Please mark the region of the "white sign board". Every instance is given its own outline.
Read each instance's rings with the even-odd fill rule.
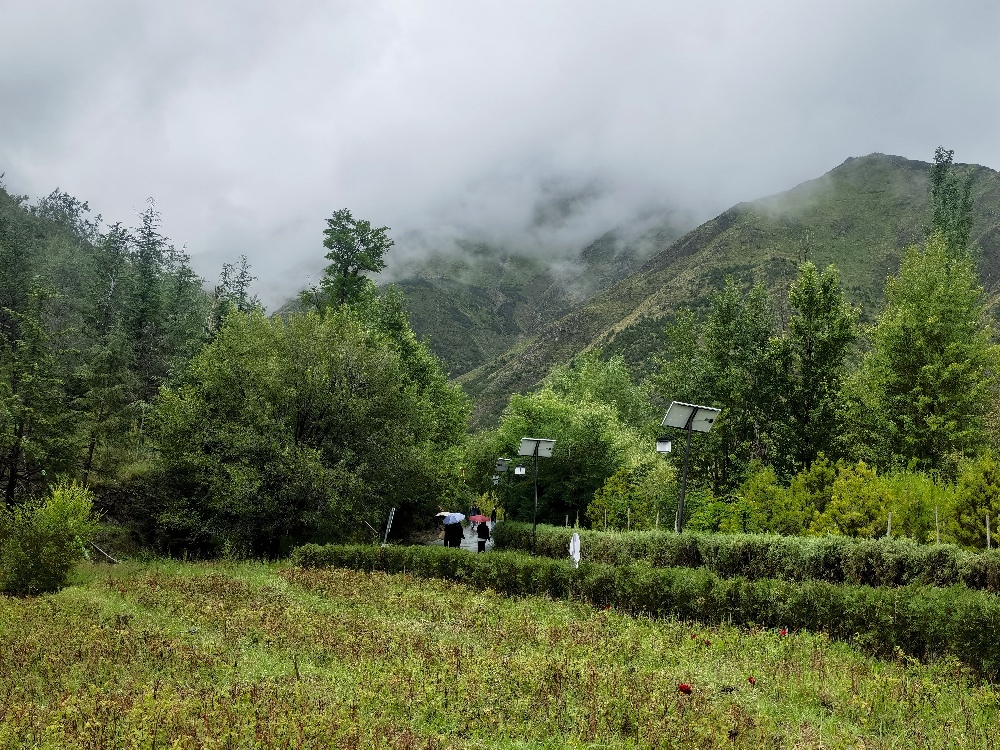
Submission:
[[[656,441],[656,451],[662,453],[669,453],[672,449],[672,444],[670,440],[661,439]]]
[[[691,430],[705,433],[709,432],[720,413],[721,409],[673,401],[670,406],[661,425],[681,429],[688,429],[689,421]]]

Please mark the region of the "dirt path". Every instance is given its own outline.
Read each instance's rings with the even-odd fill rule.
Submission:
[[[463,532],[466,536],[461,542],[461,548],[474,553],[478,552],[478,538],[474,527],[470,529],[468,526],[463,525]],[[428,544],[440,546],[444,544],[443,540],[435,539]],[[486,551],[492,550],[493,546],[492,539],[487,542]]]

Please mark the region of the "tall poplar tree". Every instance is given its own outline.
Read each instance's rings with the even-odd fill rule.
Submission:
[[[810,261],[800,267],[799,274],[789,291],[790,316],[785,332],[773,344],[777,375],[782,382],[775,394],[777,410],[774,426],[777,444],[775,462],[777,468],[790,474],[809,466],[821,452],[830,454],[838,437],[842,383],[847,354],[859,335],[858,322],[859,312],[845,301],[836,268],[831,265],[821,273]]]
[[[972,224],[971,177],[961,183],[952,170],[953,151],[937,148],[930,187],[933,209],[930,234],[924,245],[907,247],[898,275],[887,280],[885,306],[871,332],[871,346],[853,383],[853,420],[858,436],[872,459],[883,466],[908,465],[952,474],[959,459],[976,453],[988,440],[987,418],[998,397],[1000,353],[986,313],[986,299],[977,274],[975,261],[969,243]]]
[[[993,331],[986,317],[985,298],[972,260],[967,252],[957,255],[944,234],[935,230],[923,247],[909,247],[897,275],[887,280],[886,304],[872,331],[872,344],[854,383],[856,425],[860,428],[862,442],[870,446],[873,458],[883,467],[912,464],[921,469],[952,471],[958,458],[974,454],[988,440],[986,419],[997,397],[1000,348],[993,343]]]

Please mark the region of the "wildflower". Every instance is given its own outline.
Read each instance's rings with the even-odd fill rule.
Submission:
[[[755,684],[755,678],[752,676],[751,675],[748,679],[748,683],[752,686],[756,685]]]
[[[686,683],[679,683],[678,688],[679,692],[684,693],[682,694],[688,695],[692,693],[692,689],[690,685]]]
[[[779,631],[779,635],[782,636],[787,636],[788,632],[787,628],[784,628]]]
[[[692,633],[690,637],[693,640],[697,638],[697,634],[693,633]]]
[[[704,642],[705,647],[706,646],[710,646],[711,645],[711,641],[708,639],[707,638]]]

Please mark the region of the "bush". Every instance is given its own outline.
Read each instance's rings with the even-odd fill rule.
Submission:
[[[394,573],[406,572],[420,577],[448,579],[510,595],[541,595],[582,600],[599,607],[611,606],[630,613],[716,623],[725,620],[738,625],[807,629],[853,642],[879,655],[889,656],[901,651],[921,659],[950,653],[991,679],[1000,676],[1000,642],[994,636],[1000,626],[1000,597],[961,586],[944,588],[917,584],[891,588],[829,583],[817,580],[800,582],[772,579],[723,578],[706,569],[656,568],[644,563],[616,566],[588,562],[575,569],[567,562],[505,551],[482,556],[440,547],[310,546],[296,548],[290,560],[301,567],[337,567]]]
[[[741,576],[752,580],[768,578],[796,581],[812,580],[874,586],[901,586],[916,583],[939,586],[963,584],[973,589],[1000,592],[1000,552],[972,553],[953,545],[924,545],[907,538],[858,539],[841,536],[813,537],[791,537],[757,534],[675,533],[650,531],[625,533],[579,530],[583,559],[608,565],[627,565],[642,561],[654,567],[705,567],[724,578]],[[575,529],[539,525],[537,532],[537,554],[556,559],[567,558],[569,541]],[[506,522],[496,527],[493,539],[498,550],[531,550],[531,525]]]
[[[96,531],[96,520],[92,514],[93,496],[86,488],[75,482],[60,482],[47,498],[31,500],[13,509],[0,509],[0,591],[10,594],[27,595],[57,590],[65,585],[69,573],[75,563],[85,555],[84,539]]]

